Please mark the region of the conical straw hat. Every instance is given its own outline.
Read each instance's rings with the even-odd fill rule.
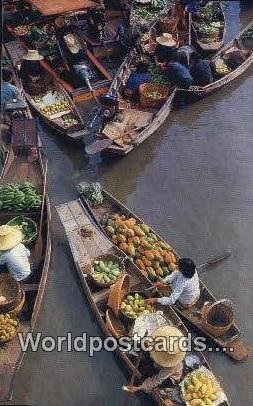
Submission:
[[[153,348],[150,353],[150,355],[154,362],[163,367],[171,367],[175,366],[181,362],[182,362],[185,356],[185,351],[182,350],[182,345],[180,345],[179,340],[183,340],[183,335],[179,329],[175,327],[167,325],[159,328],[154,331],[150,336],[155,340],[155,344],[161,342],[162,345],[158,345],[157,348]]]
[[[4,225],[0,226],[0,251],[4,251],[9,250],[13,248],[23,240],[23,235],[21,230],[14,226],[13,226]]]
[[[35,61],[39,61],[45,58],[43,56],[39,54],[38,50],[28,50],[27,54],[23,57],[23,59],[28,60]]]
[[[162,36],[156,38],[156,42],[161,45],[165,46],[170,47],[176,46],[177,43],[176,42],[173,38],[172,34],[168,33],[163,33]]]

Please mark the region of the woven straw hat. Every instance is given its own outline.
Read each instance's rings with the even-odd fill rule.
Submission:
[[[151,350],[150,355],[154,362],[163,367],[171,367],[175,366],[181,362],[182,362],[185,356],[185,352],[180,348],[178,339],[182,339],[184,337],[180,330],[175,327],[167,325],[159,328],[154,331],[151,336],[155,341],[155,343],[159,343],[159,339],[161,339],[161,343],[163,344],[164,350],[162,349],[162,345],[155,349]]]
[[[172,34],[168,33],[163,33],[162,36],[156,38],[156,42],[161,45],[165,46],[170,47],[176,46],[177,43],[176,42],[173,38]]]
[[[23,57],[23,59],[28,60],[35,61],[39,61],[45,58],[43,56],[39,54],[38,50],[28,50],[27,54]]]
[[[14,226],[2,225],[0,227],[0,251],[4,251],[9,250],[13,248],[23,240],[23,235],[21,231],[21,230]]]
[[[78,53],[78,52],[81,48],[80,44],[78,40],[75,36],[76,35],[70,34],[68,34],[63,37],[66,44],[69,50],[74,54]]]

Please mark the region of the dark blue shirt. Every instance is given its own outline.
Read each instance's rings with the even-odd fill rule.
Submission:
[[[194,85],[203,86],[205,86],[213,82],[213,78],[209,60],[200,60],[191,68],[191,72],[193,79]]]
[[[168,64],[166,69],[166,73],[170,81],[174,84],[180,87],[185,89],[189,88],[192,84],[193,80],[192,76],[189,70],[182,64],[178,62],[172,62]]]
[[[133,92],[138,91],[140,85],[151,81],[151,76],[147,73],[132,73],[129,78],[127,82],[126,87]]]

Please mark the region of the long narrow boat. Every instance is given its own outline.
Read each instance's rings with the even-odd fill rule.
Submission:
[[[201,315],[201,309],[206,301],[213,303],[217,301],[216,297],[209,290],[201,280],[200,282],[201,292],[201,296],[197,304],[188,310],[182,309],[182,307],[177,304],[173,306],[176,312],[178,313],[195,326],[216,344],[223,349],[224,352],[235,360],[244,360],[248,355],[248,350],[246,346],[240,338],[240,329],[234,322],[229,329],[223,336],[216,337],[205,329]],[[143,224],[143,221],[139,218],[118,201],[109,193],[103,189],[103,203],[96,206],[91,206],[86,199],[82,198],[85,206],[99,227],[106,233],[105,227],[103,225],[103,220],[109,216],[116,214],[124,214],[127,218],[131,217],[136,219],[137,223]],[[154,230],[150,229],[153,234],[157,236],[160,241],[165,242]],[[172,251],[178,260],[179,256],[172,248]],[[136,267],[139,266],[135,264]]]
[[[167,93],[161,104],[155,105],[150,105],[140,101],[136,102],[127,99],[124,93],[124,87],[130,75],[134,70],[139,59],[143,61],[143,56],[133,51],[126,57],[112,83],[109,94],[119,94],[119,114],[110,121],[104,125],[99,135],[101,139],[110,139],[113,143],[105,149],[104,153],[112,155],[126,155],[152,135],[164,122],[170,114],[173,108],[177,91],[177,86],[168,86],[168,81],[161,71],[158,72],[148,53],[145,57],[147,62],[153,67],[152,70],[156,72],[156,76],[163,76],[163,80],[166,85],[163,84],[163,89],[154,88],[154,93],[164,92],[165,88]],[[188,32],[182,31],[175,31],[175,38],[179,40],[180,45],[184,45],[188,43],[189,37]],[[153,24],[150,31],[150,36],[153,36],[153,33],[161,32],[160,22],[158,18]],[[173,9],[170,9],[166,15],[170,16]],[[156,79],[154,79],[154,86],[157,85]],[[154,41],[153,37],[150,41]],[[150,92],[152,93],[152,86]]]
[[[178,92],[182,95],[190,98],[192,96],[203,97],[209,94],[226,86],[244,73],[253,63],[253,39],[247,39],[247,33],[252,32],[253,26],[253,20],[251,23],[238,34],[233,41],[230,42],[226,45],[213,57],[212,61],[214,64],[218,60],[223,58],[223,57],[235,48],[234,47],[247,52],[247,58],[241,65],[234,69],[231,69],[228,73],[221,77],[216,76],[216,77],[212,83],[208,85],[203,87],[197,86],[191,87],[187,90],[178,89]]]
[[[116,316],[110,301],[112,297],[112,290],[108,288],[98,288],[89,276],[89,267],[92,261],[97,259],[102,256],[111,255],[125,262],[125,274],[128,278],[130,291],[141,292],[151,286],[149,280],[139,271],[135,267],[120,250],[111,243],[95,225],[84,208],[80,200],[76,200],[63,204],[57,207],[57,211],[64,227],[84,293],[88,299],[103,332],[107,336],[117,338],[129,336],[129,324],[125,323],[122,318]],[[141,383],[146,377],[155,372],[152,363],[148,357],[143,356],[137,366],[137,357],[128,352],[122,352],[118,346],[116,351],[130,372],[136,374],[136,380]],[[157,404],[163,406],[174,403],[169,403],[172,399],[172,393],[176,391],[180,397],[180,387],[176,385],[169,387],[167,382],[167,388],[157,389],[152,392],[152,397]],[[172,308],[167,307],[163,312],[163,316],[166,324],[173,325],[180,329],[186,337],[188,332],[181,320]],[[193,349],[187,355],[195,355],[199,358],[200,364],[210,370],[206,360],[201,352],[196,353]],[[224,406],[229,404],[226,395],[223,393],[220,404]],[[190,370],[184,361],[183,380]],[[121,285],[120,279],[117,283]],[[123,275],[123,280],[127,277]],[[158,306],[156,310],[160,310]],[[125,284],[124,289],[127,289]]]
[[[217,52],[223,46],[226,32],[226,24],[225,17],[222,5],[220,1],[211,1],[211,2],[204,6],[200,6],[199,14],[194,14],[192,20],[192,24],[193,38],[198,48],[203,52]],[[213,38],[204,33],[200,31],[204,24],[204,30],[217,29],[218,36],[215,38]]]
[[[46,90],[41,94],[37,96],[32,96],[24,87],[24,92],[26,99],[31,107],[41,119],[44,122],[55,131],[70,139],[78,140],[82,138],[84,134],[85,124],[75,105],[62,85],[46,71],[42,61],[41,65],[45,69],[45,73],[51,78],[50,90]],[[17,40],[6,43],[5,46],[6,51],[12,63],[16,68],[19,63],[27,51],[23,44],[20,40]],[[58,103],[64,103],[64,106],[60,108],[60,111],[55,111],[54,108]]]
[[[28,333],[33,331],[39,315],[44,293],[49,270],[51,250],[50,225],[51,220],[50,203],[46,193],[43,215],[43,223],[42,232],[43,250],[42,259],[37,268],[31,276],[30,281],[21,285],[25,300],[23,309],[18,315],[20,326],[19,330],[24,336]],[[0,183],[3,185],[8,183],[31,182],[42,194],[44,179],[44,162],[41,151],[37,148],[38,158],[32,162],[28,162],[24,148],[16,150],[15,146],[9,150],[7,159],[1,175]],[[25,354],[22,350],[19,341],[17,337],[5,345],[1,345],[0,358],[0,401],[6,401],[11,399],[14,385],[15,374],[21,366],[23,358]],[[20,212],[16,213],[12,212],[5,212],[1,209],[0,220],[1,224],[5,224],[9,220],[17,215],[27,215],[39,224],[41,211]],[[31,249],[31,256],[34,250]]]
[[[85,82],[85,81],[79,79],[72,67],[68,64],[62,48],[61,40],[59,39],[60,35],[55,24],[54,20],[45,19],[35,23],[19,25],[17,27],[8,25],[8,32],[12,34],[15,40],[20,40],[26,48],[37,47],[37,42],[32,47],[29,35],[38,29],[40,29],[42,33],[47,27],[54,30],[54,35],[50,38],[51,46],[50,51],[47,43],[44,44],[44,49],[41,45],[38,52],[46,54],[42,63],[47,72],[68,92],[71,97],[76,102],[92,99],[94,94],[98,96],[107,92],[110,86],[112,79],[111,75],[93,54],[89,49],[84,54],[87,64],[92,74],[90,83],[95,93],[92,93]],[[72,23],[72,28],[81,45],[84,43],[81,37],[82,31]],[[27,34],[25,35],[17,34],[23,29]],[[68,18],[73,20],[73,16]]]

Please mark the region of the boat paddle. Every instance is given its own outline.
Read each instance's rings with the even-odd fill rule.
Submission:
[[[32,251],[31,259],[31,263],[36,270],[42,258],[43,250],[42,228],[43,222],[44,209],[46,196],[46,192],[47,176],[48,161],[46,159],[44,173],[43,185],[43,189],[42,200],[40,218],[38,234],[35,245]]]
[[[226,259],[231,256],[232,252],[228,250],[224,250],[224,251],[212,258],[204,263],[197,266],[196,269],[201,272],[206,268],[209,266],[214,265]],[[151,290],[155,288],[155,286],[152,286],[144,290],[147,291]],[[162,277],[161,280],[162,282]]]

